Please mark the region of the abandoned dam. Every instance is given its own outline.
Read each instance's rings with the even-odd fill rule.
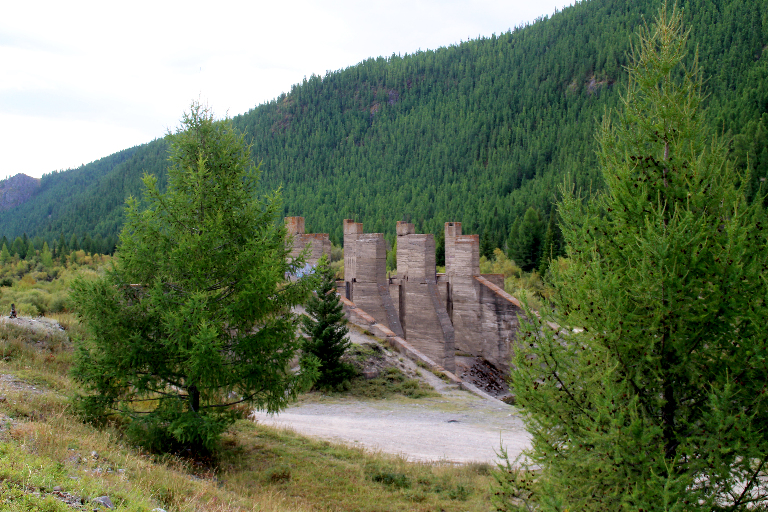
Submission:
[[[518,315],[523,313],[519,301],[504,291],[503,275],[479,273],[479,235],[463,235],[459,222],[445,222],[445,273],[436,273],[434,235],[415,233],[414,225],[406,222],[397,222],[397,276],[388,276],[386,269],[386,243],[383,233],[364,233],[363,224],[344,219],[344,282],[339,288],[348,318],[359,325],[369,325],[375,334],[403,346],[450,372],[455,372],[456,353],[483,358],[504,373],[509,371],[511,349],[519,326]],[[305,233],[304,217],[286,217],[286,225],[294,257],[308,248],[307,263],[315,265],[324,253],[330,256],[331,243],[328,234]]]

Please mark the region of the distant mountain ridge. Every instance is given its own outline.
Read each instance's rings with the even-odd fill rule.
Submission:
[[[479,233],[485,249],[505,246],[511,237],[511,225],[533,206],[546,224],[561,186],[567,179],[581,190],[600,190],[602,184],[596,158],[595,129],[606,108],[617,107],[624,86],[630,41],[637,28],[655,16],[663,0],[585,0],[523,28],[431,51],[370,59],[340,71],[310,77],[279,97],[232,119],[235,126],[247,135],[255,162],[261,162],[261,186],[263,193],[281,189],[284,215],[304,216],[308,232],[327,232],[337,244],[342,240],[342,218],[363,222],[367,232],[383,232],[392,240],[396,220],[414,222],[417,232],[441,234],[444,221],[462,221],[464,233]],[[690,32],[688,64],[698,52],[707,94],[705,119],[714,132],[732,134],[732,157],[739,172],[750,170],[752,195],[761,178],[768,177],[768,51],[768,0],[685,0],[683,21]],[[52,242],[62,235],[115,237],[122,226],[126,196],[142,194],[141,177],[145,172],[158,176],[161,188],[166,178],[167,144],[161,139],[116,153],[76,169],[44,175],[39,189],[28,201],[0,214],[0,236],[39,236]]]
[[[12,177],[0,181],[0,212],[9,210],[29,200],[40,186],[40,179],[31,177],[23,173],[19,173]]]

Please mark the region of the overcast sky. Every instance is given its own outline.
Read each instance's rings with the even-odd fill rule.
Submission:
[[[129,147],[148,142],[175,128],[184,110],[197,98],[212,107],[216,117],[235,116],[277,97],[307,76],[347,68],[369,57],[411,53],[501,33],[573,3],[565,0],[389,0],[385,2],[299,0],[235,2],[139,0],[124,3],[100,1],[30,1],[4,2],[0,26],[0,179],[22,172],[35,177],[57,170],[72,168]]]

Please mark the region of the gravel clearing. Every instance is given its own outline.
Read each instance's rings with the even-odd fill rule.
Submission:
[[[64,331],[57,321],[46,317],[23,317],[19,316],[12,319],[7,316],[0,316],[0,322],[14,325],[21,328],[30,329],[38,333],[44,334],[51,334]]]
[[[516,408],[494,399],[484,399],[448,384],[405,358],[404,363],[436,389],[442,396],[434,398],[373,400],[362,400],[345,397],[314,395],[273,416],[256,410],[251,417],[261,424],[288,428],[305,435],[402,456],[412,461],[446,462],[457,463],[482,462],[493,464],[498,461],[497,453],[502,442],[512,460],[529,446],[530,439]],[[350,337],[353,343],[369,343],[377,341],[350,327]]]
[[[367,401],[329,400],[323,403],[308,403],[295,405],[276,415],[255,412],[253,418],[262,424],[289,428],[302,434],[402,456],[413,461],[434,461],[458,463],[481,462],[494,463],[498,460],[497,453],[502,442],[512,459],[529,446],[529,436],[512,406],[494,404],[463,391],[456,391],[460,396],[444,395],[442,399],[423,399],[403,401]]]

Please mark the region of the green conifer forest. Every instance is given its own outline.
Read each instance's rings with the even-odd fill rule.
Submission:
[[[363,222],[367,232],[383,232],[393,239],[396,220],[412,221],[419,232],[439,233],[445,220],[461,221],[465,232],[482,234],[487,255],[496,247],[516,250],[510,240],[514,221],[520,225],[531,207],[538,216],[540,238],[545,236],[558,187],[568,178],[581,190],[599,190],[604,186],[597,168],[595,129],[606,108],[617,107],[619,86],[626,81],[630,35],[659,10],[661,0],[588,0],[502,34],[484,35],[446,48],[375,58],[295,84],[290,91],[233,119],[235,127],[245,132],[256,163],[261,162],[263,191],[282,188],[284,214],[305,216],[308,230],[329,233],[336,244],[341,242],[343,217]],[[679,3],[685,26],[690,28],[689,59],[697,52],[705,80],[707,123],[714,132],[726,135],[737,171],[752,170],[750,195],[754,197],[768,169],[768,0],[689,0]],[[78,168],[45,175],[34,198],[0,215],[0,234],[12,241],[21,235],[47,240],[53,251],[61,239],[82,244],[87,234],[109,252],[123,223],[125,197],[140,194],[142,173],[156,174],[163,188],[167,169],[166,142],[160,139],[106,157]]]

